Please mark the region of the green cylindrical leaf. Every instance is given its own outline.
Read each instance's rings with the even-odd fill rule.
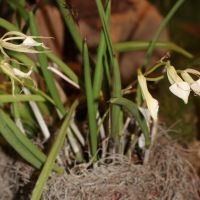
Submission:
[[[102,28],[101,32],[99,45],[97,54],[97,58],[95,70],[94,77],[93,89],[94,103],[94,109],[96,115],[96,113],[98,108],[100,95],[101,88],[102,84],[103,72],[103,57],[106,53],[106,42],[104,33],[103,28]],[[106,8],[106,18],[108,22],[110,19],[111,7],[111,3],[108,3],[107,7]]]
[[[58,135],[54,144],[52,148],[46,161],[42,171],[37,181],[31,200],[39,200],[43,189],[55,162],[55,160],[61,147],[62,147],[67,130],[67,126],[68,127],[73,113],[78,104],[78,103],[77,99],[73,104],[66,116],[64,121],[59,131]]]
[[[43,163],[46,161],[46,157],[40,150],[36,148],[28,138],[24,135],[23,134],[15,124],[4,112],[0,110],[1,123],[0,124],[1,133],[2,133],[4,137],[6,136],[6,131],[8,131],[9,137],[8,137],[4,138],[10,143],[12,147],[16,149],[20,154],[23,157],[34,166],[36,167],[32,162],[30,162],[28,158],[30,157],[30,158],[34,157],[34,161],[37,159],[36,163],[37,165],[38,170],[39,169],[41,168]],[[64,171],[55,164],[53,170],[60,174],[64,173],[62,172]],[[29,155],[28,157],[22,153],[25,153]],[[15,142],[9,141],[12,140],[12,137]],[[15,144],[19,145],[15,148]],[[3,132],[5,129],[5,135]],[[10,131],[12,133],[9,133],[9,129]],[[37,163],[41,163],[39,164],[38,165]]]
[[[8,127],[5,122],[4,119],[3,114],[2,116],[3,111],[0,110],[0,122],[1,120],[0,127],[0,131],[3,136],[6,140],[21,156],[27,161],[31,164],[38,169],[41,169],[42,165],[42,162],[39,160],[24,147],[16,137],[13,133]]]
[[[113,44],[109,30],[104,11],[101,0],[95,0],[96,2],[100,17],[102,23],[105,36],[109,52],[110,58],[112,62],[113,72],[114,79],[113,88],[113,97],[121,97],[121,81],[118,63],[116,57],[114,50]],[[112,109],[111,134],[111,139],[113,139],[109,141],[114,141],[117,133],[118,126],[119,120],[120,106],[116,105],[114,105]]]
[[[16,99],[15,97],[12,96],[14,95],[1,95],[0,102],[8,103],[9,102],[16,102],[23,101],[21,102],[26,101],[39,101],[43,102],[47,100],[43,97],[39,95],[28,95],[18,94],[20,95],[16,95]]]
[[[94,111],[94,106],[93,95],[91,78],[90,71],[89,57],[88,50],[86,42],[84,44],[84,55],[83,53],[84,61],[84,73],[86,92],[87,102],[88,110],[89,126],[90,134],[91,146],[92,152],[92,156],[95,156],[94,159],[93,159],[95,163],[97,160],[97,155],[96,157],[95,155],[97,151],[97,132],[96,121],[96,117]]]
[[[126,52],[133,51],[149,49],[148,48],[150,44],[150,41],[128,41],[130,42],[126,42],[114,44],[114,48],[115,52]],[[157,41],[155,44],[154,49],[166,49],[175,51],[187,57],[192,59],[194,56],[190,53],[182,48],[171,42],[161,42]]]
[[[48,62],[45,54],[39,53],[41,54],[37,54],[38,60],[40,64],[44,77],[45,80],[48,87],[50,93],[56,105],[63,115],[67,114],[66,113],[65,109],[63,105],[54,81],[53,77],[51,73],[47,68],[48,66]],[[29,15],[30,27],[31,35],[38,36],[39,36],[39,32],[37,26],[33,13],[30,10]],[[40,51],[42,50],[42,47],[38,47],[40,46],[34,48],[37,50]],[[38,42],[41,42],[41,40],[38,40]]]

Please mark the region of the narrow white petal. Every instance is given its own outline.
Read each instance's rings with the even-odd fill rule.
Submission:
[[[13,68],[13,70],[14,74],[20,77],[26,77],[31,76],[29,75],[33,72],[32,71],[31,69],[28,73],[25,73],[21,71],[16,68]]]
[[[79,89],[80,89],[80,86],[76,83],[74,82],[66,76],[56,69],[52,67],[49,66],[46,68],[52,71],[68,82]]]
[[[198,92],[200,92],[200,79],[198,80],[189,87],[191,87],[193,91]]]
[[[40,46],[44,43],[38,43],[30,37],[28,36],[23,42],[24,45],[29,46]]]
[[[184,104],[187,104],[189,95],[190,93],[190,87],[188,83],[184,82],[179,82],[177,86],[177,83],[175,83],[169,87],[170,91],[175,95],[182,99],[184,99],[182,100],[186,103]]]

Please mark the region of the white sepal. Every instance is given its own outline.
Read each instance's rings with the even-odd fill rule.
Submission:
[[[29,36],[27,36],[27,37],[23,42],[22,44],[26,46],[40,46],[45,45],[43,43],[39,43],[34,40]]]
[[[20,77],[20,78],[24,78],[30,76],[32,72],[32,70],[28,71],[30,72],[25,73],[21,71],[16,68],[13,68],[13,70],[14,74]]]
[[[180,98],[184,100],[183,101],[185,102],[186,105],[188,103],[188,99],[190,92],[190,87],[188,83],[184,82],[179,82],[177,83],[179,84],[175,83],[169,87],[170,91],[175,95]]]
[[[196,82],[190,85],[191,89],[195,92],[200,92],[200,79],[196,80],[198,81],[194,81]]]

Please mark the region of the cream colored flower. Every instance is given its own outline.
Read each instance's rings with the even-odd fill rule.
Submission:
[[[183,81],[178,75],[174,67],[172,66],[168,67],[167,68],[167,75],[170,83],[172,84],[169,88],[172,93],[182,99],[183,99],[184,103],[187,104],[189,95],[190,93],[190,87],[188,83]]]
[[[138,75],[138,81],[140,85],[142,93],[143,99],[146,101],[148,109],[149,109],[150,114],[155,121],[157,121],[157,115],[159,107],[158,105],[158,101],[152,97],[148,90],[147,85],[147,83],[145,77],[142,75]]]
[[[12,93],[14,97],[15,97],[15,96],[14,92],[15,88],[14,80],[18,81],[23,87],[24,89],[24,85],[23,82],[18,78],[26,78],[32,80],[34,84],[34,87],[38,87],[37,86],[35,82],[30,76],[31,72],[32,74],[32,69],[27,73],[25,73],[17,69],[12,67],[11,65],[6,62],[8,60],[2,60],[0,64],[0,67],[4,73],[8,75],[11,80],[12,86]],[[23,89],[22,90],[23,92]]]
[[[188,71],[190,73],[197,75],[197,76],[200,75],[200,73],[198,71],[190,69],[188,69],[183,71],[182,70],[181,75],[185,81],[189,84],[192,90],[198,95],[200,95],[200,79],[196,80],[198,81],[193,80],[193,78],[186,72]]]
[[[40,46],[46,49],[50,49],[47,47],[42,43],[38,43],[32,38],[53,38],[51,37],[33,36],[27,36],[24,34],[20,32],[15,31],[11,31],[4,34],[2,38],[0,38],[0,51],[8,58],[10,57],[5,53],[4,48],[7,49],[14,51],[28,53],[43,53],[50,52],[49,50],[47,51],[37,51],[33,49],[29,49],[30,47],[39,46]],[[18,45],[9,42],[7,41],[14,40],[22,40],[23,38],[24,42]],[[11,36],[9,35],[17,35],[14,37],[8,37],[6,36]]]

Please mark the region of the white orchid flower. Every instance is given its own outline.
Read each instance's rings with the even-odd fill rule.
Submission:
[[[47,47],[42,43],[38,43],[32,38],[53,38],[51,37],[33,36],[27,36],[24,34],[20,32],[15,31],[11,31],[4,34],[2,38],[0,38],[0,51],[8,58],[10,57],[5,53],[4,48],[10,50],[19,52],[30,53],[43,53],[50,52],[49,50],[47,51],[37,51],[33,49],[29,49],[30,47],[39,46],[40,46],[46,49],[50,49]],[[7,42],[11,40],[24,40],[22,44],[17,45],[9,42]],[[17,35],[14,37],[10,37],[6,38],[7,36],[11,36],[9,35]]]
[[[188,72],[194,74],[198,76],[199,74],[200,76],[200,72],[197,71],[192,69],[188,69],[183,71],[182,70],[181,75],[185,81],[189,84],[191,88],[195,93],[196,94],[200,96],[200,79],[196,80],[198,81],[193,80],[193,79],[188,73]]]
[[[37,87],[37,85],[34,80],[30,77],[31,72],[32,74],[32,68],[29,72],[25,73],[17,69],[12,67],[11,65],[6,62],[8,60],[2,60],[0,64],[0,67],[4,73],[8,75],[11,80],[12,86],[12,93],[15,98],[16,98],[14,93],[15,87],[14,80],[18,81],[23,87],[22,92],[24,88],[24,84],[23,83],[19,78],[25,78],[29,79],[33,81],[34,85],[33,87]]]
[[[159,107],[158,105],[158,101],[152,97],[148,90],[147,85],[147,83],[145,77],[142,75],[138,75],[138,81],[140,85],[142,93],[143,99],[146,101],[148,109],[149,109],[150,114],[155,121],[157,121],[157,115]]]
[[[188,103],[188,99],[190,92],[190,87],[188,83],[183,81],[178,75],[174,67],[172,66],[168,67],[167,68],[167,74],[169,81],[172,85],[169,88],[172,93],[182,99],[185,103],[186,104]]]

